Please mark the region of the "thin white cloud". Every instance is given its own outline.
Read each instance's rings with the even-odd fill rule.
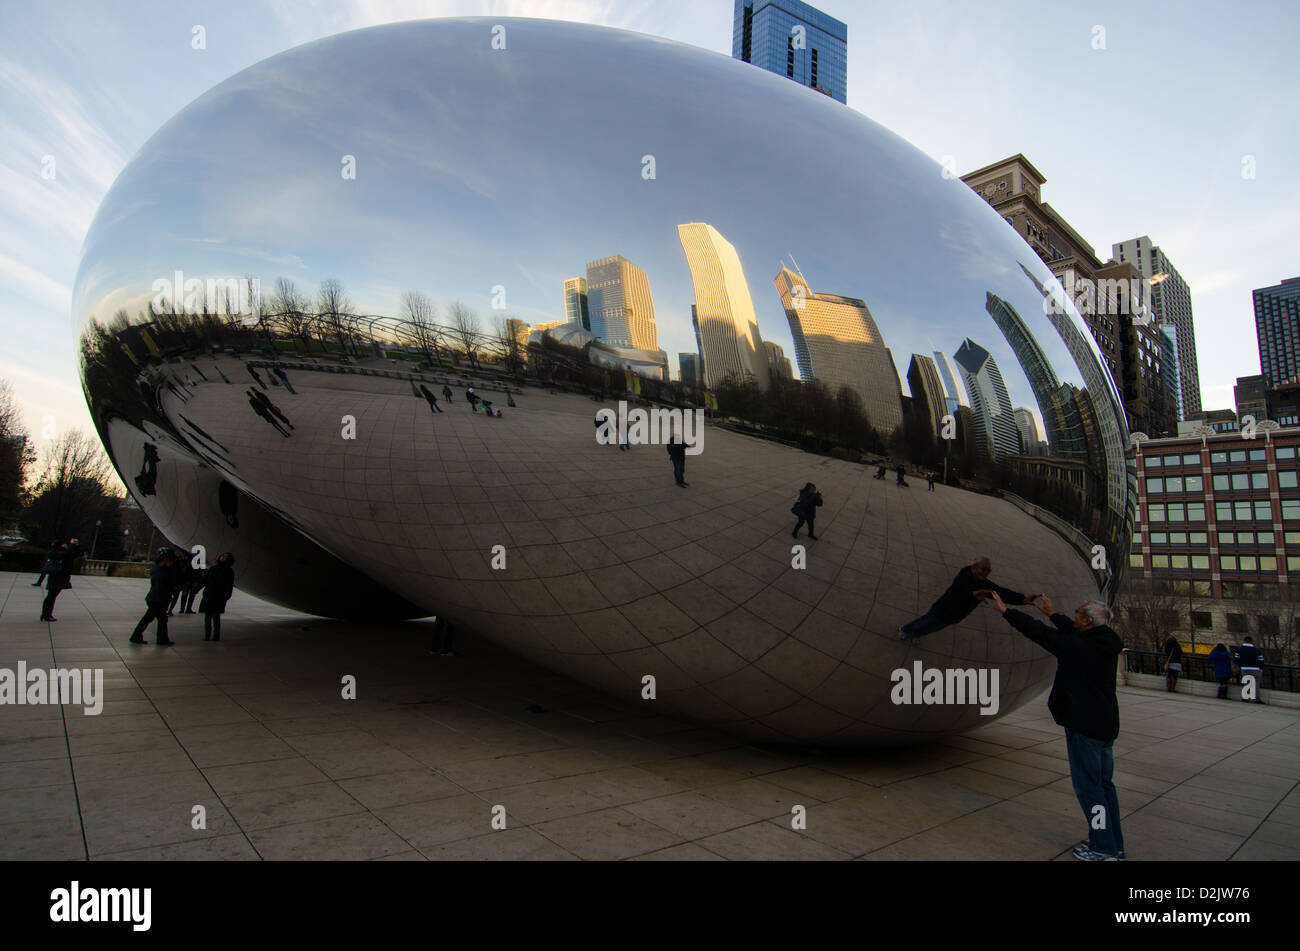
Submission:
[[[0,253],[0,278],[7,287],[32,302],[66,314],[69,310],[71,299],[71,289],[67,286],[23,263]]]

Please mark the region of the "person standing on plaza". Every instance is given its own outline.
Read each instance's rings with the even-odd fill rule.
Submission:
[[[1219,643],[1207,656],[1207,660],[1213,665],[1214,675],[1219,684],[1217,698],[1222,699],[1228,699],[1228,686],[1232,671],[1232,657],[1225,644]]]
[[[823,505],[822,495],[810,481],[800,491],[798,497],[790,512],[799,519],[791,536],[797,538],[799,530],[806,522],[808,526],[808,537],[813,540],[817,540],[815,533],[815,525],[816,509]]]
[[[1050,627],[1019,611],[1008,609],[997,591],[990,592],[993,605],[1016,630],[1056,656],[1058,665],[1047,704],[1055,722],[1064,728],[1072,784],[1089,829],[1088,838],[1073,849],[1075,858],[1085,861],[1112,861],[1125,858],[1117,793],[1113,783],[1114,758],[1113,745],[1120,729],[1116,684],[1117,661],[1124,649],[1122,639],[1109,626],[1111,610],[1099,602],[1086,602],[1075,610],[1074,620],[1055,612],[1050,598],[1042,594],[1039,609],[1053,621]]]
[[[233,568],[235,561],[233,553],[226,552],[219,556],[217,563],[208,569],[204,580],[203,593],[199,609],[204,616],[204,640],[220,641],[221,637],[221,616],[233,592],[234,573]]]
[[[685,454],[686,448],[678,435],[672,434],[666,446],[667,452],[672,462],[676,484],[681,488],[690,485],[684,481]]]
[[[1263,654],[1254,644],[1250,635],[1243,638],[1243,644],[1237,648],[1235,658],[1241,669],[1243,692],[1242,700],[1251,700],[1252,698],[1245,695],[1247,688],[1248,678],[1252,678],[1254,697],[1252,702],[1263,703],[1261,694]]]
[[[50,554],[53,559],[46,583],[47,594],[42,606],[41,621],[56,621],[52,614],[55,603],[60,592],[72,586],[70,580],[76,558],[82,553],[76,539],[72,537],[67,544],[60,543],[58,548]]]
[[[172,594],[172,587],[175,581],[175,556],[169,548],[163,548],[155,557],[155,563],[150,569],[150,587],[146,597],[147,611],[137,625],[130,639],[130,643],[144,644],[143,632],[150,623],[157,620],[157,632],[156,643],[160,646],[173,646],[174,642],[168,637],[167,624],[167,610]]]
[[[1182,670],[1182,648],[1176,637],[1170,636],[1165,642],[1163,647],[1166,664],[1166,678],[1167,692],[1176,692],[1176,682]]]

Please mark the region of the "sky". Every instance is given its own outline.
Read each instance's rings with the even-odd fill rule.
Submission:
[[[817,6],[848,24],[848,104],[961,174],[1021,151],[1047,177],[1042,196],[1107,260],[1112,242],[1149,234],[1192,287],[1203,407],[1231,407],[1234,378],[1260,372],[1250,291],[1300,274],[1294,223],[1300,220],[1300,123],[1296,122],[1300,75],[1293,52],[1300,10],[1294,3],[1098,2],[1088,4],[947,2],[907,5],[825,0]],[[6,25],[0,51],[0,378],[12,381],[32,433],[42,442],[69,427],[91,428],[76,372],[71,297],[86,232],[104,195],[135,152],[171,117],[207,90],[252,64],[302,43],[351,29],[410,19],[479,15],[553,18],[631,29],[730,54],[732,0],[464,0],[457,2],[286,0],[252,3],[149,2],[20,4],[0,0]],[[195,49],[196,27],[201,27],[204,49]]]

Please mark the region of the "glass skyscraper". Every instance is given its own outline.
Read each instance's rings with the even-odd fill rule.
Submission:
[[[654,307],[648,277],[642,269],[619,254],[588,262],[587,267],[588,310],[591,322],[590,331],[605,343],[615,347],[648,350],[658,349]]]
[[[586,277],[574,277],[564,281],[564,294],[566,322],[577,323],[587,330],[591,330],[588,300],[588,285]]]
[[[703,357],[702,375],[707,387],[716,388],[729,374],[740,381],[751,375],[760,388],[767,389],[770,378],[768,362],[751,297],[740,260],[734,246],[710,225],[700,222],[678,224],[678,234],[692,277],[695,295],[693,318]]]
[[[1252,294],[1262,372],[1271,388],[1300,380],[1300,278],[1290,278],[1277,285],[1253,290]]]
[[[735,0],[733,31],[733,57],[748,62],[817,90],[842,103],[846,103],[847,47],[847,25],[799,0]]]

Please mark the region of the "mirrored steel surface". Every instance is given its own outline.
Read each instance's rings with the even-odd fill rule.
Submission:
[[[237,553],[238,586],[295,608],[336,616],[444,616],[546,665],[663,712],[693,717],[758,739],[850,745],[915,742],[990,722],[974,704],[898,704],[890,696],[895,669],[997,668],[1001,715],[1041,692],[1055,662],[985,608],[911,646],[897,636],[978,555],[992,559],[994,581],[1021,592],[1049,591],[1064,608],[1111,593],[1127,554],[1131,519],[1124,414],[1090,336],[1034,251],[964,184],[882,127],[814,91],[717,54],[633,33],[549,21],[472,19],[407,23],[348,33],[288,51],[244,71],[193,102],[148,142],[107,195],[87,238],[74,296],[86,397],[114,464],[148,515],[176,542]],[[709,409],[679,487],[664,444],[601,445],[592,417],[620,401],[647,409]],[[814,540],[793,537],[792,502],[809,481],[822,493]],[[512,337],[504,320],[567,325]],[[642,701],[645,676],[655,677],[657,699]],[[908,487],[895,484],[894,463],[906,464]],[[700,385],[675,383],[687,368]]]

